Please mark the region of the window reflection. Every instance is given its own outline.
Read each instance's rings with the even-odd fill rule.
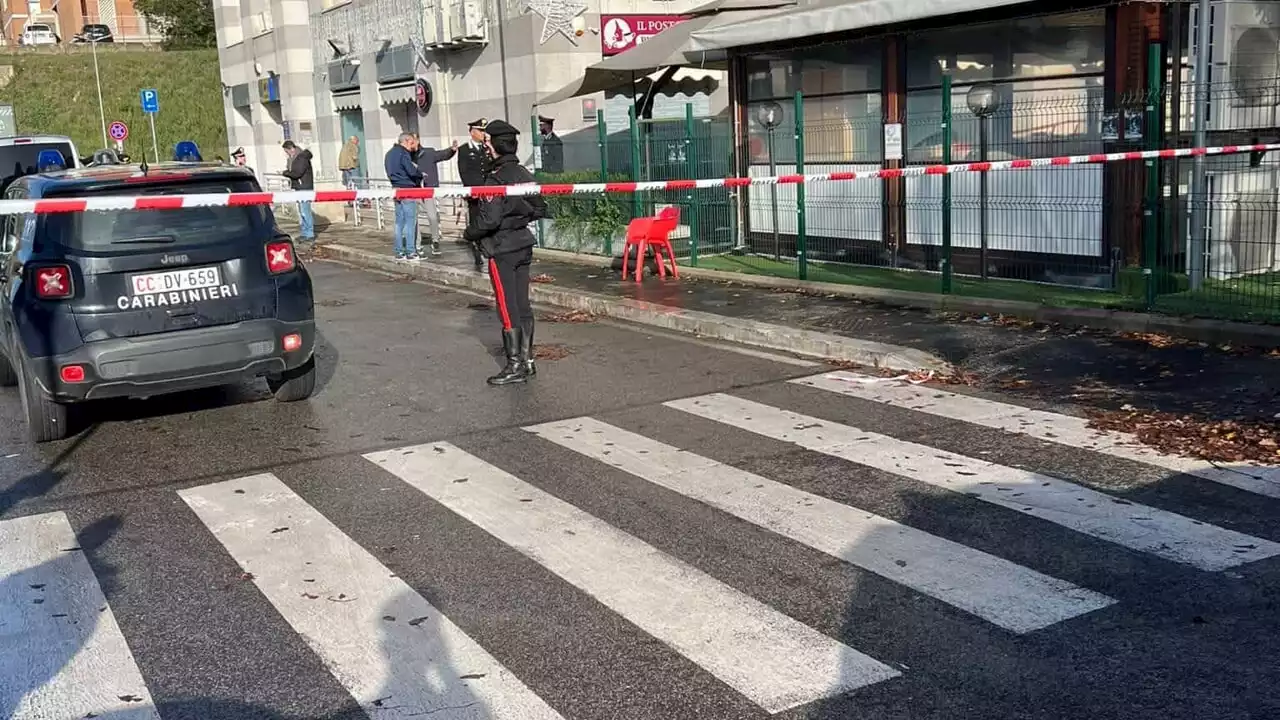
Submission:
[[[1081,12],[946,29],[912,35],[907,38],[907,85],[909,89],[940,86],[944,67],[953,67],[953,83],[966,84],[982,81],[1028,79],[1102,72],[1105,48],[1105,10],[1096,9]]]

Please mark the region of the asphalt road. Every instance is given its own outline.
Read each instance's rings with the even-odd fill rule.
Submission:
[[[1069,416],[1015,416],[1016,407],[974,404],[973,395],[843,378],[811,386],[789,381],[832,369],[603,323],[542,323],[538,340],[563,349],[527,387],[492,389],[482,380],[498,366],[496,318],[477,299],[321,262],[313,265],[319,296],[321,388],[309,403],[276,405],[261,386],[96,407],[77,438],[37,448],[25,440],[15,392],[0,392],[0,553],[0,717],[39,718],[539,718],[652,720],[766,718],[846,719],[1146,718],[1218,720],[1280,716],[1280,485],[1229,476],[1192,477],[1167,458],[1138,462],[1113,446],[1085,449]]]

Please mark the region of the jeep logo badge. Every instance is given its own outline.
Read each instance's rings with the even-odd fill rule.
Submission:
[[[189,262],[189,256],[185,254],[181,254],[175,255],[167,254],[162,257],[160,261],[162,265],[179,264],[183,264]]]

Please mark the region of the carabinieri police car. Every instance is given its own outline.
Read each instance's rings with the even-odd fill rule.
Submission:
[[[30,433],[38,443],[68,436],[68,411],[80,402],[102,398],[143,397],[264,377],[278,401],[299,401],[311,396],[316,383],[314,304],[311,278],[296,256],[291,238],[279,230],[269,206],[224,206],[165,210],[119,210],[0,216],[0,385],[17,385]],[[152,167],[112,165],[31,174],[14,180],[4,193],[4,199],[47,199],[261,191],[251,171],[233,166],[168,162]]]

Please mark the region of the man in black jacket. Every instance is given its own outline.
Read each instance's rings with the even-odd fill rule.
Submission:
[[[539,195],[502,195],[481,200],[476,219],[465,230],[465,239],[478,243],[489,262],[489,272],[502,325],[506,365],[499,373],[486,381],[492,386],[524,382],[536,373],[533,356],[534,318],[529,298],[529,272],[536,240],[527,225],[548,215],[545,200]],[[485,184],[505,186],[533,183],[535,178],[517,160],[519,130],[504,121],[495,119],[486,126],[487,144],[492,158]]]
[[[459,176],[463,186],[474,187],[484,184],[489,157],[488,149],[485,143],[484,130],[488,120],[481,118],[468,124],[470,138],[468,142],[458,148],[457,157]],[[467,226],[473,225],[479,209],[479,200],[475,198],[467,198]],[[472,248],[476,272],[483,272],[484,263],[478,243],[473,243]]]
[[[312,154],[309,150],[298,147],[292,140],[287,140],[281,145],[289,159],[289,166],[282,174],[289,179],[292,190],[314,190],[314,185],[312,162]],[[315,243],[314,222],[311,201],[298,202],[300,224],[299,239],[306,243]]]

